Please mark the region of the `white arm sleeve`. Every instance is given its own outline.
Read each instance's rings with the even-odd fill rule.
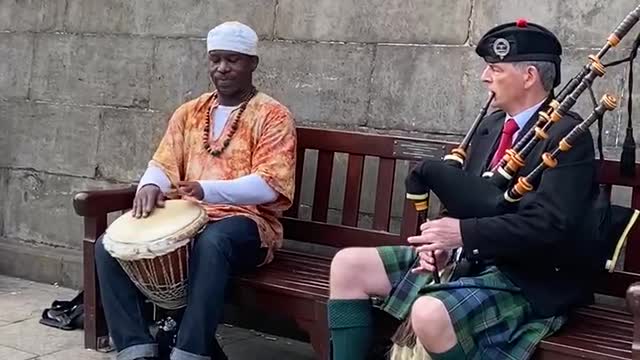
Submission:
[[[278,194],[257,174],[253,174],[230,180],[206,180],[198,181],[202,186],[204,194],[204,201],[209,203],[243,205],[257,205],[272,202],[278,198]]]
[[[143,186],[149,184],[154,184],[158,186],[164,193],[168,192],[171,188],[171,183],[169,179],[163,171],[163,170],[155,166],[149,166],[140,180],[137,190],[138,190]]]

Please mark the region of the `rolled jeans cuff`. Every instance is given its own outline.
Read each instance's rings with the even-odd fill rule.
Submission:
[[[212,358],[209,356],[204,356],[191,353],[185,351],[177,348],[178,347],[174,347],[172,350],[170,358],[172,360],[209,360]]]
[[[126,348],[118,352],[115,360],[134,360],[139,358],[148,357],[157,357],[159,353],[157,344],[138,344]]]

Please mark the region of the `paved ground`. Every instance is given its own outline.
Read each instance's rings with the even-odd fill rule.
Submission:
[[[116,359],[114,353],[105,354],[83,349],[83,334],[81,330],[73,331],[64,331],[42,325],[38,322],[42,312],[54,300],[69,300],[77,293],[73,290],[0,275],[0,360],[73,360],[77,359],[98,360]],[[221,326],[218,336],[222,345],[230,360],[251,359],[274,359],[309,360],[313,359],[313,353],[309,344],[284,338],[280,338],[245,329],[228,326]]]

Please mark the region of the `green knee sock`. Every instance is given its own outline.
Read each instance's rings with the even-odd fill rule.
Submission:
[[[329,328],[331,335],[333,354],[333,360],[361,360],[366,358],[372,344],[373,334],[373,319],[372,306],[370,300],[359,299],[353,300],[338,300],[330,299],[328,302],[328,314]]]
[[[429,354],[433,360],[466,360],[466,355],[462,347],[459,343],[455,343],[457,344],[451,349],[443,353],[435,353],[429,352]]]

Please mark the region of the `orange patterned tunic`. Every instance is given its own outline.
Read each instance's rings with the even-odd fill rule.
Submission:
[[[203,142],[207,112],[219,105],[212,93],[206,93],[197,98],[182,105],[175,111],[170,119],[166,132],[149,164],[162,168],[175,188],[177,181],[220,180],[230,180],[254,173],[260,175],[279,196],[274,202],[257,206],[202,203],[212,221],[235,215],[243,215],[252,219],[257,223],[263,247],[269,248],[265,264],[273,260],[273,250],[282,245],[283,233],[282,226],[278,219],[282,212],[291,206],[294,194],[295,180],[296,142],[295,123],[292,115],[286,107],[264,93],[259,92],[249,102],[238,123],[237,129],[228,146],[218,157],[214,157],[205,150]],[[218,141],[223,141],[231,130],[231,125],[238,109],[234,109],[221,134],[215,140],[208,137],[212,148],[219,148]]]

